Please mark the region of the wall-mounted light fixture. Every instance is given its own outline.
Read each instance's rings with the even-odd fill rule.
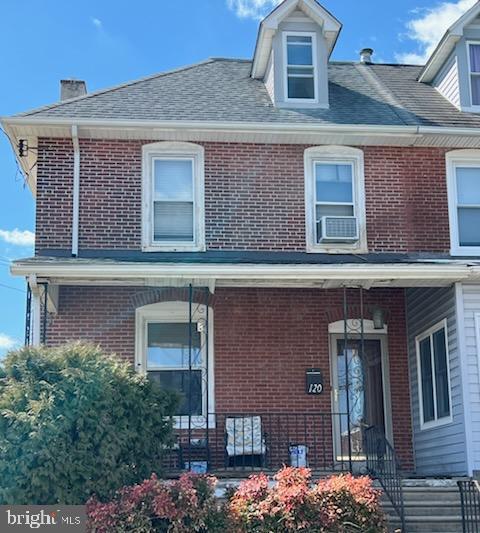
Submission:
[[[377,306],[373,309],[372,313],[372,317],[373,321],[374,329],[378,330],[384,328],[384,313],[382,309]]]

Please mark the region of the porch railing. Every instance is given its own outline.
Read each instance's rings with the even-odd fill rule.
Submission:
[[[391,502],[393,508],[397,514],[401,523],[402,531],[405,532],[405,514],[401,470],[400,463],[392,446],[385,435],[383,429],[373,426],[365,429],[365,447],[368,473],[379,481],[385,493]]]
[[[457,482],[460,491],[462,516],[463,532],[466,533],[480,533],[480,483],[476,480],[462,480]]]
[[[284,465],[299,466],[307,466],[315,471],[348,471],[351,457],[344,451],[334,452],[333,435],[334,429],[341,435],[347,435],[347,415],[340,413],[309,412],[305,413],[255,413],[210,413],[209,417],[204,416],[177,420],[175,425],[176,443],[167,455],[164,466],[166,470],[174,473],[179,470],[213,471],[217,474],[249,472],[260,470],[277,470]]]

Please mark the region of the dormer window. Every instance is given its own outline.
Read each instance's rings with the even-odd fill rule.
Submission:
[[[480,43],[468,43],[469,67],[470,83],[471,91],[471,106],[480,106]]]
[[[286,91],[285,98],[286,101],[304,101],[315,102],[317,97],[316,78],[316,37],[315,33],[295,32],[284,32],[284,57],[286,58],[285,65],[285,87]]]

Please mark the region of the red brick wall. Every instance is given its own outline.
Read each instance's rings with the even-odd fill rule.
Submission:
[[[305,146],[297,145],[237,144],[216,142],[205,144],[206,240],[208,249],[305,251],[304,174],[303,154]],[[444,157],[445,148],[365,147],[366,198],[369,251],[426,251],[447,252],[449,248],[448,215]],[[141,141],[115,141],[81,140],[80,249],[141,249]],[[39,139],[36,249],[71,247],[71,190],[73,161],[71,140]]]
[[[291,289],[225,289],[217,289],[214,300],[215,392],[216,412],[307,412],[318,411],[331,412],[330,401],[328,323],[342,318],[342,292],[337,290]],[[47,339],[50,344],[58,344],[73,339],[86,339],[103,345],[106,350],[116,352],[120,357],[133,362],[135,345],[135,306],[153,301],[148,296],[149,289],[129,288],[61,287],[58,315],[50,320]],[[406,468],[412,467],[412,448],[404,294],[402,289],[370,290],[365,296],[365,305],[376,303],[387,311],[390,375],[395,446]],[[310,367],[320,367],[324,373],[325,392],[320,396],[305,395],[305,370]],[[350,291],[349,297],[353,315],[358,316],[358,292]],[[157,292],[154,299],[160,299]]]

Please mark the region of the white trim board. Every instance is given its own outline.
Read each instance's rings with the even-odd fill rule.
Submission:
[[[451,248],[450,252],[452,256],[460,255],[461,256],[480,256],[480,246],[460,246],[459,239],[458,212],[456,169],[458,167],[471,167],[478,168],[480,174],[480,150],[464,150],[455,150],[447,152],[445,156],[446,160],[447,193],[448,197],[448,204]]]

